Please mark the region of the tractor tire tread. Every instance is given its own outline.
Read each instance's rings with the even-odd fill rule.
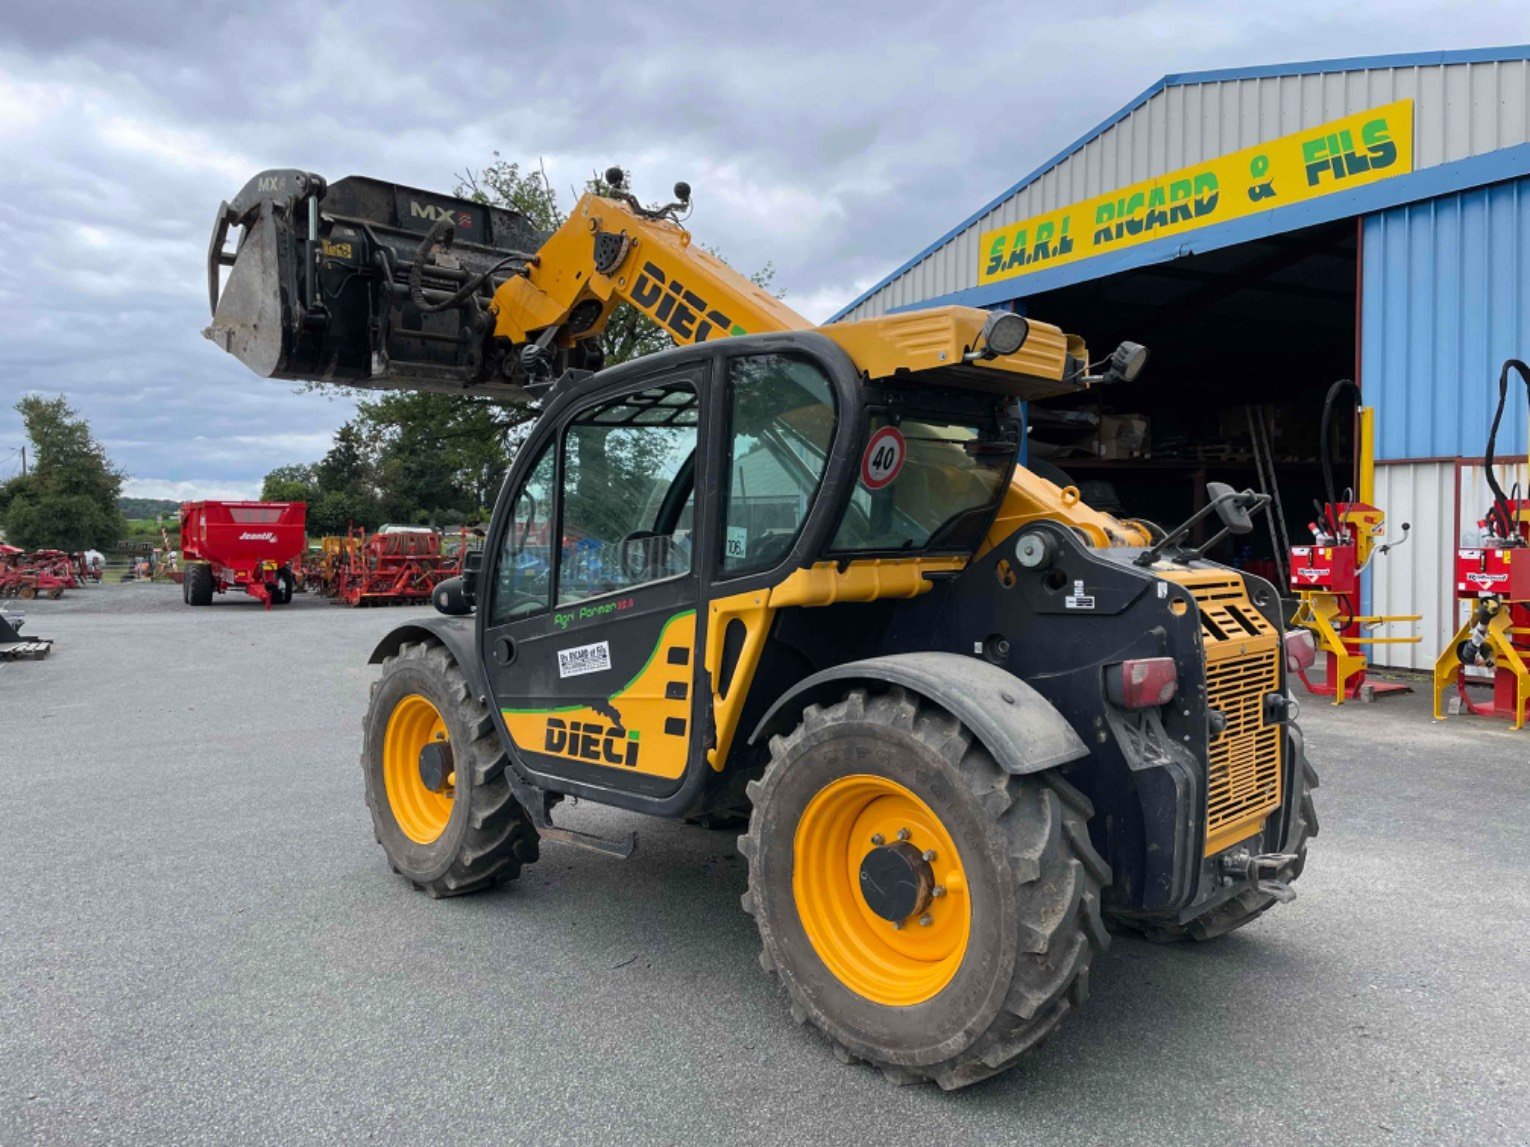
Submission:
[[[809,705],[795,731],[771,738],[769,762],[754,796],[768,803],[776,781],[790,766],[807,734],[828,724],[846,721],[873,722],[906,731],[951,764],[953,775],[964,783],[996,831],[1005,835],[1017,886],[1029,890],[1017,898],[1019,940],[1012,983],[994,1019],[958,1053],[933,1065],[912,1065],[865,1058],[893,1085],[932,1082],[947,1090],[967,1086],[1004,1070],[1054,1032],[1066,1015],[1086,997],[1090,964],[1111,942],[1101,911],[1103,889],[1110,881],[1110,867],[1091,845],[1086,824],[1093,808],[1083,794],[1053,773],[1019,776],[1006,773],[959,719],[932,702],[898,688],[872,697],[858,689],[828,708]],[[843,1046],[815,1011],[815,999],[781,969],[782,957],[755,891],[763,817],[756,813],[738,848],[750,863],[750,886],[742,901],[762,935],[761,968],[784,986],[794,1020],[805,1025],[810,1019],[834,1048]]]
[[[473,804],[449,865],[434,879],[411,882],[436,898],[457,896],[488,889],[519,878],[524,866],[539,860],[539,836],[529,814],[514,796],[504,772],[503,751],[486,708],[471,694],[465,675],[445,647],[425,642],[404,643],[397,653],[383,660],[381,680],[398,667],[413,666],[444,679],[446,695],[452,698],[459,724],[472,735],[456,769],[470,769],[474,779]],[[386,793],[375,793],[368,783],[368,800],[375,820],[388,814],[377,802],[387,803]],[[361,758],[364,775],[370,778],[369,745],[364,745]],[[388,857],[395,873],[401,871],[397,857]]]

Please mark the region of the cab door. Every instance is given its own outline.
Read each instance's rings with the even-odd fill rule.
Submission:
[[[712,537],[705,453],[697,447],[707,440],[709,361],[704,360],[660,373],[573,407],[544,439],[527,444],[535,452],[493,541],[499,555],[483,601],[482,646],[486,676],[520,766],[546,787],[561,791],[604,790],[657,799],[676,791],[692,757],[700,584]]]

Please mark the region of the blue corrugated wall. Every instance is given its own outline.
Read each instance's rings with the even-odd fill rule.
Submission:
[[[1380,212],[1364,219],[1361,379],[1366,401],[1377,410],[1377,458],[1481,457],[1496,401],[1497,372],[1506,357],[1530,358],[1530,176],[1521,179]],[[1498,442],[1500,455],[1527,451],[1525,389],[1515,380]]]

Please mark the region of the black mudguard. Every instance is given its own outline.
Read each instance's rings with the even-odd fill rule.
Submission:
[[[482,699],[488,696],[487,684],[483,677],[482,668],[476,656],[474,618],[470,615],[428,617],[398,626],[379,641],[368,659],[368,664],[380,664],[387,658],[397,654],[401,647],[408,643],[421,641],[438,643],[445,646],[471,683],[475,697]]]
[[[856,681],[900,685],[940,705],[967,725],[1004,771],[1018,775],[1036,772],[1085,758],[1090,751],[1074,729],[1047,699],[1025,682],[1000,667],[967,656],[943,651],[890,655],[849,662],[811,675],[776,700],[750,737],[751,745],[794,726],[807,705],[837,699]]]

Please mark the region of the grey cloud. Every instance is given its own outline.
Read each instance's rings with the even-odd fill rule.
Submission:
[[[1508,42],[1524,37],[1523,4],[1296,3],[1267,7],[1166,3],[780,4],[401,3],[57,3],[11,5],[0,33],[0,302],[7,326],[0,348],[0,455],[20,434],[9,405],[26,390],[65,391],[129,470],[145,481],[251,488],[271,466],[309,459],[351,405],[253,378],[198,336],[206,317],[203,259],[212,210],[261,167],[305,166],[333,178],[356,172],[447,191],[464,165],[482,165],[496,147],[509,159],[542,160],[563,192],[612,161],[635,168],[642,193],[655,198],[681,177],[697,190],[693,229],[745,271],[773,261],[789,301],[820,319],[1167,72],[1356,54]]]

